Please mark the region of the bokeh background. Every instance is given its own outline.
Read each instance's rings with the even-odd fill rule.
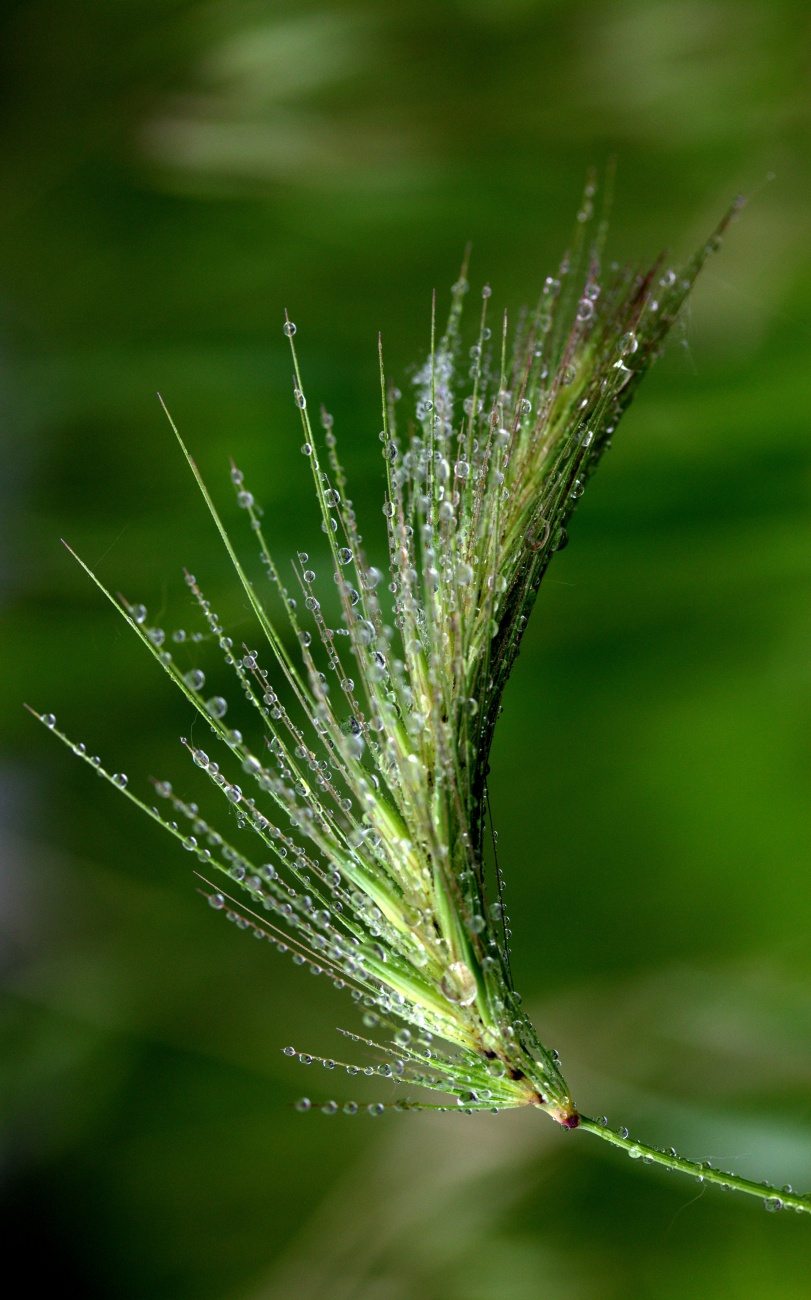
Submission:
[[[190,713],[59,545],[60,536],[167,628],[193,625],[180,569],[188,563],[239,637],[252,633],[220,548],[155,400],[161,390],[249,555],[227,475],[232,454],[262,501],[276,556],[321,545],[291,392],[283,309],[294,317],[309,400],[333,411],[368,539],[381,518],[376,334],[382,330],[389,372],[403,381],[425,352],[433,287],[444,306],[467,240],[473,241],[472,283],[491,282],[499,307],[530,301],[565,247],[587,169],[618,159],[611,256],[687,255],[739,189],[753,195],[579,509],[568,550],[553,563],[510,690],[493,761],[492,790],[513,919],[516,977],[546,1039],[559,1048],[579,1105],[652,1140],[760,1177],[811,1187],[811,900],[808,773],[811,762],[811,317],[809,5],[781,0],[210,0],[5,0],[0,21],[0,289],[3,427],[2,794],[2,1202],[11,1258],[65,1298],[429,1300],[625,1300],[629,1297],[807,1297],[811,1243],[807,1222],[633,1163],[585,1136],[561,1134],[541,1116],[333,1118],[292,1112],[296,1095],[342,1096],[340,1079],[284,1058],[282,1045],[337,1052],[334,1026],[353,1023],[350,1003],[227,925],[197,898],[189,863],[22,711],[29,700],[145,791],[150,774],[199,790],[178,743]],[[215,672],[205,644],[188,657]]]

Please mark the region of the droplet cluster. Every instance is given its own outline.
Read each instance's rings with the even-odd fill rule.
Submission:
[[[576,245],[513,334],[493,310],[493,291],[485,285],[472,343],[462,337],[467,272],[452,286],[449,319],[414,378],[414,408],[400,419],[401,392],[386,390],[379,433],[386,487],[383,509],[388,566],[368,562],[328,412],[314,429],[293,343],[295,324],[284,323],[293,358],[293,396],[320,517],[312,554],[298,552],[290,585],[284,583],[265,542],[262,510],[236,465],[230,473],[238,508],[250,523],[270,590],[248,577],[208,496],[254,621],[257,644],[234,644],[192,573],[185,577],[205,632],[171,634],[176,662],[142,604],[119,606],[146,647],[168,673],[218,747],[212,758],[197,732],[185,749],[221,798],[227,831],[160,780],[153,789],[164,811],[139,800],[122,773],[109,775],[97,759],[82,757],[169,831],[197,861],[202,890],[214,910],[350,993],[372,1038],[348,1035],[373,1064],[364,1073],[454,1096],[463,1113],[529,1104],[544,1107],[564,1123],[576,1115],[554,1053],[540,1043],[513,987],[508,946],[510,933],[495,845],[486,835],[488,757],[502,696],[547,565],[567,545],[569,520],[644,371],[656,355],[702,261],[698,258],[680,274],[603,271],[579,228]],[[197,662],[202,640],[218,645],[234,683],[229,689]],[[335,1068],[337,1062],[286,1050],[301,1061]],[[587,195],[579,225],[587,228],[593,200]],[[338,1114],[341,1103],[320,1102],[323,1114]]]

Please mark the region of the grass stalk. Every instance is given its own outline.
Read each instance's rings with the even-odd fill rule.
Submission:
[[[292,591],[285,586],[264,538],[261,508],[232,463],[231,482],[257,545],[272,601],[242,563],[220,512],[167,409],[170,424],[262,636],[262,650],[236,646],[192,573],[184,573],[193,612],[232,670],[252,723],[248,738],[224,720],[230,706],[225,696],[204,697],[205,672],[182,663],[184,631],[173,650],[143,605],[113,594],[77,555],[79,564],[185,698],[194,718],[210,731],[222,760],[181,737],[186,752],[224,802],[225,830],[164,780],[152,782],[158,809],[56,726],[54,715],[33,712],[46,727],[194,857],[199,890],[215,911],[350,994],[370,1035],[342,1030],[368,1064],[339,1063],[285,1046],[285,1055],[414,1087],[419,1094],[365,1107],[373,1117],[391,1109],[490,1111],[533,1105],[567,1129],[582,1128],[639,1159],[763,1199],[766,1208],[811,1212],[811,1201],[641,1143],[579,1113],[555,1051],[544,1045],[525,1012],[511,972],[509,923],[489,806],[489,754],[504,692],[545,572],[568,540],[569,522],[642,379],[659,353],[708,255],[715,250],[740,203],[734,204],[708,242],[680,269],[659,260],[646,270],[602,266],[604,223],[589,244],[595,186],[589,183],[570,252],[511,333],[504,314],[491,344],[489,285],[483,286],[466,376],[461,362],[468,261],[453,289],[447,327],[438,337],[433,306],[430,354],[416,375],[414,413],[400,418],[401,393],[387,383],[380,349],[385,522],[390,580],[366,558],[329,414],[321,408],[321,436],[313,427],[289,316],[282,326],[291,346],[294,399],[326,544],[316,562],[301,550],[294,561]],[[321,1101],[324,1113],[357,1114],[357,1102]]]
[[[759,1182],[713,1167],[709,1161],[698,1162],[681,1157],[672,1149],[666,1150],[644,1144],[630,1137],[625,1129],[616,1131],[599,1121],[580,1115],[579,1127],[627,1153],[630,1157],[648,1165],[655,1164],[669,1170],[690,1175],[702,1184],[714,1184],[725,1190],[737,1191],[759,1198],[767,1210],[774,1211],[790,1209],[800,1213],[811,1214],[811,1201],[809,1197],[796,1194],[790,1186],[778,1189],[764,1182]]]

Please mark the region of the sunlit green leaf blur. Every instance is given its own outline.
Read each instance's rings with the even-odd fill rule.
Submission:
[[[235,637],[254,637],[244,600],[156,399],[161,392],[248,558],[253,540],[231,505],[229,455],[249,474],[281,569],[297,547],[322,545],[291,387],[284,309],[291,313],[309,401],[332,411],[369,553],[383,561],[377,336],[381,331],[388,374],[405,391],[428,346],[432,289],[444,311],[468,240],[473,286],[489,281],[499,310],[531,302],[565,248],[589,167],[618,166],[608,257],[647,262],[665,247],[688,257],[740,190],[752,196],[616,437],[550,570],[506,698],[489,779],[512,920],[515,981],[561,1060],[578,1105],[649,1140],[748,1174],[811,1189],[811,317],[809,7],[795,0],[297,0],[7,0],[0,19],[0,331],[3,421],[0,928],[2,1205],[14,1252],[64,1297],[170,1300],[615,1300],[681,1297],[802,1300],[808,1295],[808,1223],[647,1168],[529,1111],[495,1117],[295,1115],[295,1096],[347,1096],[349,1081],[281,1055],[283,1045],[337,1052],[335,1026],[357,1027],[346,999],[226,924],[199,900],[189,862],[29,718],[26,700],[142,789],[166,776],[191,797],[205,789],[178,742],[192,714],[58,543],[63,536],[109,585],[170,629],[195,627],[181,566],[191,567]]]

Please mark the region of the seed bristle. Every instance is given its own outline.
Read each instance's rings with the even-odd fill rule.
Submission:
[[[313,427],[290,317],[283,326],[292,352],[293,392],[328,554],[313,561],[301,550],[293,564],[298,598],[284,586],[265,539],[262,507],[234,463],[229,470],[238,508],[245,512],[286,626],[281,628],[243,567],[216,506],[164,403],[167,415],[265,641],[263,650],[234,645],[192,573],[185,581],[250,710],[260,743],[250,743],[224,720],[231,707],[225,695],[202,696],[207,674],[194,663],[183,670],[166,648],[163,629],[148,626],[146,608],[112,596],[81,560],[82,567],[142,640],[243,775],[233,780],[197,745],[183,744],[225,799],[232,819],[255,834],[264,863],[255,864],[164,782],[155,787],[192,834],[145,807],[120,776],[103,775],[250,900],[243,905],[201,875],[206,899],[236,923],[351,991],[367,1024],[391,1036],[388,1045],[347,1031],[348,1038],[383,1059],[375,1073],[454,1096],[468,1112],[534,1104],[570,1128],[578,1118],[555,1053],[541,1045],[513,987],[502,885],[487,788],[488,758],[502,699],[546,567],[567,542],[569,521],[643,375],[656,357],[711,247],[707,244],[682,271],[602,269],[603,226],[587,245],[594,187],[590,181],[571,252],[543,287],[535,308],[520,314],[511,339],[506,311],[491,329],[492,290],[485,284],[473,342],[463,363],[462,310],[468,290],[468,254],[452,291],[447,325],[438,338],[433,298],[430,352],[414,377],[414,418],[402,433],[398,423],[401,394],[386,381],[380,344],[381,445],[386,484],[383,510],[390,581],[367,560],[330,416],[322,405],[320,437]],[[336,593],[341,626],[331,626]]]

